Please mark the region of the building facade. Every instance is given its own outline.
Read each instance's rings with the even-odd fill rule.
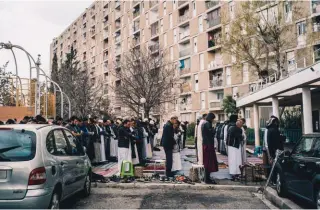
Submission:
[[[258,78],[250,72],[248,65],[243,64],[240,69],[234,65],[236,57],[224,53],[221,41],[229,26],[241,11],[241,1],[179,1],[175,0],[159,1],[121,1],[96,1],[81,14],[67,29],[54,39],[51,45],[51,61],[55,52],[59,61],[63,61],[65,55],[73,46],[77,51],[81,65],[88,65],[92,81],[104,82],[104,91],[110,99],[114,98],[114,94],[108,86],[117,82],[114,76],[110,73],[110,69],[115,68],[121,59],[121,55],[133,47],[143,47],[155,52],[161,49],[167,51],[171,61],[175,62],[177,67],[176,72],[179,76],[181,81],[176,100],[173,104],[165,104],[160,113],[167,113],[162,116],[164,120],[173,114],[179,115],[182,121],[193,121],[203,113],[211,111],[216,114],[218,121],[224,121],[226,117],[222,109],[222,99],[227,95],[231,95],[236,99],[249,93],[253,90]],[[273,1],[262,8],[260,12],[277,11],[277,15],[282,13],[284,23],[293,31],[287,35],[295,41],[283,49],[287,71],[293,71],[311,64],[320,59],[320,42],[316,43],[320,33],[320,4],[316,1],[303,1],[299,2],[285,1]],[[114,99],[110,101],[115,112],[120,113],[125,111],[120,102]],[[250,128],[253,121],[251,114],[252,108],[248,107],[243,112]],[[260,109],[262,118],[267,118],[272,109]],[[297,14],[292,9],[297,6],[301,8]]]

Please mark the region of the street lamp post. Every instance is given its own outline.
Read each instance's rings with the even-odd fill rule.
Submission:
[[[145,111],[144,104],[146,103],[146,99],[145,98],[141,98],[140,100],[140,104],[144,105],[143,106],[142,117],[143,120],[145,116],[143,115],[145,115]]]

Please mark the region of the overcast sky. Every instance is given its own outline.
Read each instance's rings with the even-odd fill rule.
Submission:
[[[55,0],[49,1],[45,0],[39,1],[12,1],[14,0],[4,1],[0,1],[0,42],[10,42],[24,47],[36,59],[38,54],[41,54],[42,68],[48,72],[50,67],[50,46],[52,39],[62,33],[86,8],[90,6],[93,1],[92,0],[74,1],[63,1]],[[18,68],[20,78],[21,77],[29,77],[29,65],[26,56],[17,50]],[[7,50],[0,50],[0,65],[2,66],[6,61],[10,61],[8,69],[10,71],[15,72],[15,67],[11,52]]]

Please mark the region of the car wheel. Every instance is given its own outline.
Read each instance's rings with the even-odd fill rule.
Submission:
[[[91,173],[90,171],[87,175],[85,180],[83,192],[83,196],[87,197],[88,196],[90,195],[91,191]]]
[[[60,205],[60,196],[58,192],[56,191],[54,191],[50,202],[49,209],[59,209]]]
[[[283,182],[283,178],[280,171],[277,171],[276,174],[276,189],[277,193],[279,196],[284,197],[286,194],[285,187],[285,183]]]
[[[316,208],[319,209],[320,209],[320,190],[318,190],[320,189],[316,190],[315,199]]]

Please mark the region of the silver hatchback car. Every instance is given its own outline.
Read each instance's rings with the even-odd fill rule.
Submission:
[[[91,187],[91,164],[89,159],[85,153],[84,149],[68,129],[62,127],[49,125],[38,125],[8,125],[0,126],[0,209],[7,208],[39,208],[44,209],[48,208],[55,209],[59,208],[60,202],[70,196],[80,191],[86,196],[90,195]]]

